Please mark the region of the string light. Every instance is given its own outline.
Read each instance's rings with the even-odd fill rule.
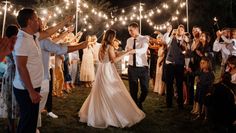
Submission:
[[[57,17],[57,14],[55,13],[52,15],[55,17]]]
[[[126,23],[126,21],[122,21],[122,24],[125,25]]]
[[[178,20],[178,17],[177,17],[180,13],[180,11],[178,9],[173,12],[171,16],[173,16],[163,25],[164,24],[158,25],[160,26],[154,24],[149,18],[156,14],[161,15],[162,11],[162,9],[167,10],[170,8],[170,6],[169,8],[170,3],[165,3],[161,4],[161,7],[155,7],[153,12],[153,9],[147,10],[149,11],[144,11],[143,5],[138,6],[140,11],[144,13],[141,16],[137,15],[137,6],[133,6],[132,9],[133,10],[131,14],[125,15],[124,13],[126,12],[125,9],[121,9],[121,11],[122,15],[118,16],[113,16],[113,14],[109,15],[111,18],[111,19],[104,13],[100,11],[96,11],[96,10],[94,7],[90,6],[89,7],[87,3],[81,1],[80,4],[79,2],[81,8],[79,11],[80,14],[81,12],[82,17],[87,18],[82,22],[87,25],[90,16],[88,14],[84,14],[83,11],[86,12],[85,10],[90,10],[87,8],[91,8],[91,12],[92,14],[104,19],[108,22],[105,26],[107,28],[115,24],[116,21],[117,23],[118,17],[121,24],[125,25],[129,20],[132,21],[135,19],[140,20],[140,19],[144,19],[148,20],[149,25],[154,27],[154,29],[165,29],[166,26],[168,26],[170,20],[174,21]],[[61,17],[61,15],[64,11],[62,10],[66,10],[70,8],[70,5],[73,5],[73,0],[64,0],[64,3],[62,3],[52,7],[54,9],[54,13],[52,10],[52,15],[50,15],[46,18],[51,19],[53,16],[54,18],[58,17],[59,13]],[[7,9],[10,12],[12,12],[12,15],[17,16],[17,10],[11,10],[14,8],[13,4],[11,4],[7,7],[9,8],[2,6],[2,7]],[[172,2],[175,4],[179,3],[179,7],[182,8],[183,8],[187,5],[186,4],[185,2],[180,2],[183,0],[173,0]],[[48,15],[48,12],[53,9],[41,9],[41,13],[44,15]],[[187,18],[183,18],[181,19],[185,22],[187,22]],[[91,23],[88,27],[88,29],[92,28],[92,27]],[[2,13],[4,12],[0,11],[0,15],[4,14]],[[42,18],[45,18],[43,15]],[[136,13],[132,13],[135,12],[136,12]]]
[[[122,13],[125,13],[125,11],[126,10],[122,9]]]
[[[56,24],[55,21],[52,25],[53,27],[57,25]]]
[[[183,22],[187,22],[187,18],[183,18]]]
[[[159,9],[157,9],[157,13],[160,14],[161,12],[161,10]]]
[[[176,14],[179,15],[180,14],[178,10],[176,10]]]
[[[45,10],[42,10],[42,14],[47,15],[45,14],[49,14],[48,13],[47,9],[43,9]]]
[[[177,3],[179,1],[177,0],[173,0],[174,3]]]
[[[185,7],[186,3],[184,2],[183,1],[180,5],[181,8]]]
[[[164,9],[168,9],[170,7],[165,3],[164,2],[163,7]]]
[[[88,8],[88,4],[86,3],[84,3],[83,6],[84,8]]]

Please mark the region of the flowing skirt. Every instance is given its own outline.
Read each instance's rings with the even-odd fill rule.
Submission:
[[[82,106],[79,112],[80,121],[87,123],[88,126],[92,126],[98,128],[105,128],[109,126],[119,127],[123,128],[124,127],[130,127],[135,124],[141,121],[145,116],[145,115],[137,106],[131,97],[119,75],[116,70],[114,64],[110,63],[105,63],[99,64],[98,71],[97,71],[95,83],[91,91],[91,92]]]

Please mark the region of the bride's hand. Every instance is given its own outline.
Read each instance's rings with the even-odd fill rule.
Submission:
[[[132,54],[136,53],[135,49],[131,49],[127,51],[128,54]]]

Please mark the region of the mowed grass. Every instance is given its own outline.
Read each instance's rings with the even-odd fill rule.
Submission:
[[[42,122],[43,126],[40,129],[41,133],[213,133],[220,132],[209,123],[205,123],[201,120],[194,120],[192,115],[190,113],[192,106],[186,106],[184,110],[178,110],[176,105],[176,101],[174,101],[175,104],[173,108],[165,108],[165,96],[160,96],[150,90],[147,98],[144,103],[144,110],[146,114],[146,118],[139,123],[129,128],[122,128],[124,129],[111,127],[104,129],[99,129],[87,126],[87,123],[80,123],[77,113],[88,95],[91,89],[82,87],[76,87],[71,94],[67,94],[66,98],[59,98],[53,97],[53,112],[59,115],[59,119],[54,119],[47,117],[45,113],[42,114]],[[0,119],[0,133],[5,133],[5,128],[6,120]],[[123,80],[128,88],[127,80]],[[152,88],[151,83],[149,88]]]

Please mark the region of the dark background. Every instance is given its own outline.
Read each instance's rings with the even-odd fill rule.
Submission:
[[[227,27],[236,27],[236,0],[189,0],[189,15],[190,33],[193,25],[197,25],[201,27],[205,31],[210,32],[214,38],[214,31],[213,25],[214,23],[213,18],[216,17],[218,18],[218,23],[220,28]],[[124,9],[128,12],[132,9],[133,5],[138,4],[141,2],[145,4],[144,7],[144,11],[158,7],[165,2],[170,5],[170,9],[167,11],[162,11],[162,15],[152,17],[152,21],[156,24],[161,24],[167,21],[170,17],[174,10],[175,10],[179,7],[172,6],[168,3],[173,3],[172,0],[86,0],[87,3],[109,15],[112,11],[112,15],[116,16],[121,14],[121,10]],[[51,7],[64,1],[62,0],[8,0],[10,1],[18,6],[18,8],[23,7]],[[96,34],[99,38],[100,41],[102,36],[104,29],[105,31],[105,26],[106,20],[102,20],[94,16],[90,16],[90,22],[93,23],[93,29],[89,31],[86,31],[82,39],[83,40],[85,35],[92,34]],[[117,22],[111,28],[117,30],[117,34],[118,38],[122,41],[124,47],[126,39],[129,37],[127,30],[127,25],[123,25]],[[153,27],[150,27],[147,22],[143,20],[142,23],[142,35],[153,35],[154,30]],[[182,21],[182,17],[185,17],[185,7],[180,14],[181,19],[171,23],[176,28],[178,24],[182,24],[187,25]],[[6,26],[12,23],[16,23],[15,17],[8,14]],[[75,8],[73,8],[68,11],[62,13],[66,14],[74,14]],[[0,30],[2,27],[3,15],[0,15]],[[85,26],[79,21],[79,30]],[[64,17],[62,15],[59,19]]]

